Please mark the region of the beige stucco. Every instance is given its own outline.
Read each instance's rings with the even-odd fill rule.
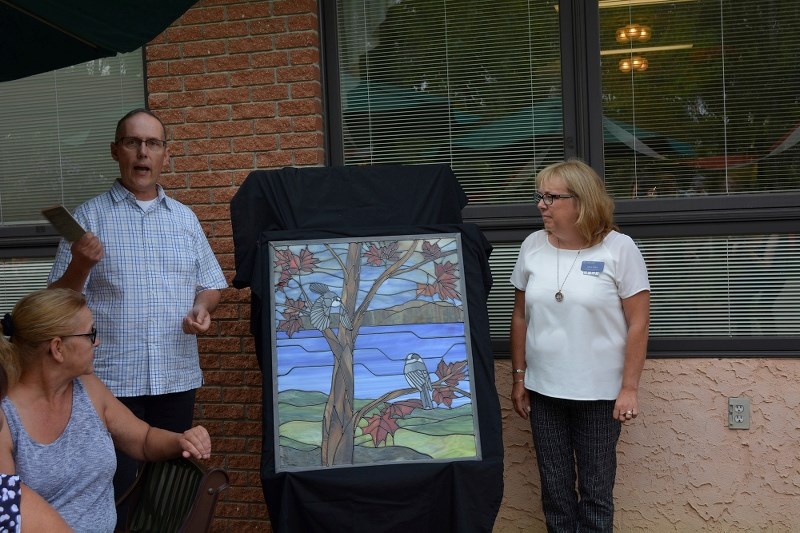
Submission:
[[[640,384],[640,406],[642,414],[635,422],[624,428],[618,450],[615,529],[619,531],[726,531],[800,531],[800,360],[794,359],[670,359],[648,360]],[[545,530],[539,498],[539,479],[528,424],[513,412],[509,396],[511,385],[510,361],[496,362],[496,382],[501,399],[505,447],[505,493],[494,532],[535,532]],[[727,427],[727,397],[744,396],[751,398],[751,425],[749,430],[732,430]]]

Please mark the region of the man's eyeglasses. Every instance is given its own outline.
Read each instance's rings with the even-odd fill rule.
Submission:
[[[88,337],[91,343],[94,344],[97,338],[97,331],[95,326],[92,326],[91,331],[88,333],[77,334],[65,335],[61,335],[61,337],[68,337],[83,336]]]
[[[124,149],[132,151],[138,151],[143,143],[146,145],[149,150],[156,152],[162,151],[166,147],[167,143],[166,141],[159,139],[152,138],[148,139],[142,139],[135,137],[122,137],[115,142],[118,146],[122,146]]]
[[[555,199],[561,199],[576,198],[576,195],[568,194],[556,194],[546,193],[542,194],[536,191],[533,196],[533,200],[536,205],[543,200],[545,205],[550,206],[552,205]]]

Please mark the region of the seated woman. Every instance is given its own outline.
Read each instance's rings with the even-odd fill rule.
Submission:
[[[18,475],[0,473],[0,532],[29,532],[46,531],[54,533],[67,533],[72,531],[60,515],[46,502],[39,495],[25,487]],[[0,400],[5,397],[8,385],[7,374],[4,367],[0,363]],[[0,433],[2,433],[4,425],[0,417]],[[24,516],[24,529],[22,526]]]
[[[70,527],[80,531],[114,531],[116,515],[112,481],[116,467],[115,446],[130,456],[143,461],[157,461],[179,456],[203,459],[210,457],[210,438],[204,427],[197,426],[181,434],[152,427],[139,419],[120,403],[93,373],[93,349],[99,344],[91,313],[82,294],[66,289],[45,289],[26,296],[17,303],[10,318],[3,321],[7,341],[0,335],[0,356],[9,370],[11,386],[7,397],[2,400],[2,414],[9,431],[0,432],[0,471],[18,474],[30,488],[60,513]]]

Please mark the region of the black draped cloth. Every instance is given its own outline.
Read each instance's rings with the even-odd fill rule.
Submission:
[[[496,391],[486,302],[492,283],[488,260],[492,248],[475,225],[461,223],[460,209],[467,203],[464,194],[448,166],[395,166],[292,169],[252,172],[231,202],[238,286],[252,286],[253,312],[251,323],[263,376],[263,396],[261,482],[274,532],[359,532],[432,531],[491,532],[503,493],[503,447],[499,400]],[[472,375],[480,438],[481,460],[421,463],[416,462],[287,472],[277,472],[275,459],[274,388],[269,309],[260,308],[270,302],[268,251],[270,241],[427,234],[460,233],[472,358]]]

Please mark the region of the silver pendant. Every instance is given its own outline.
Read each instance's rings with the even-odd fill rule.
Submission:
[[[564,298],[564,296],[560,289],[555,295],[555,300],[558,302],[562,302]]]

